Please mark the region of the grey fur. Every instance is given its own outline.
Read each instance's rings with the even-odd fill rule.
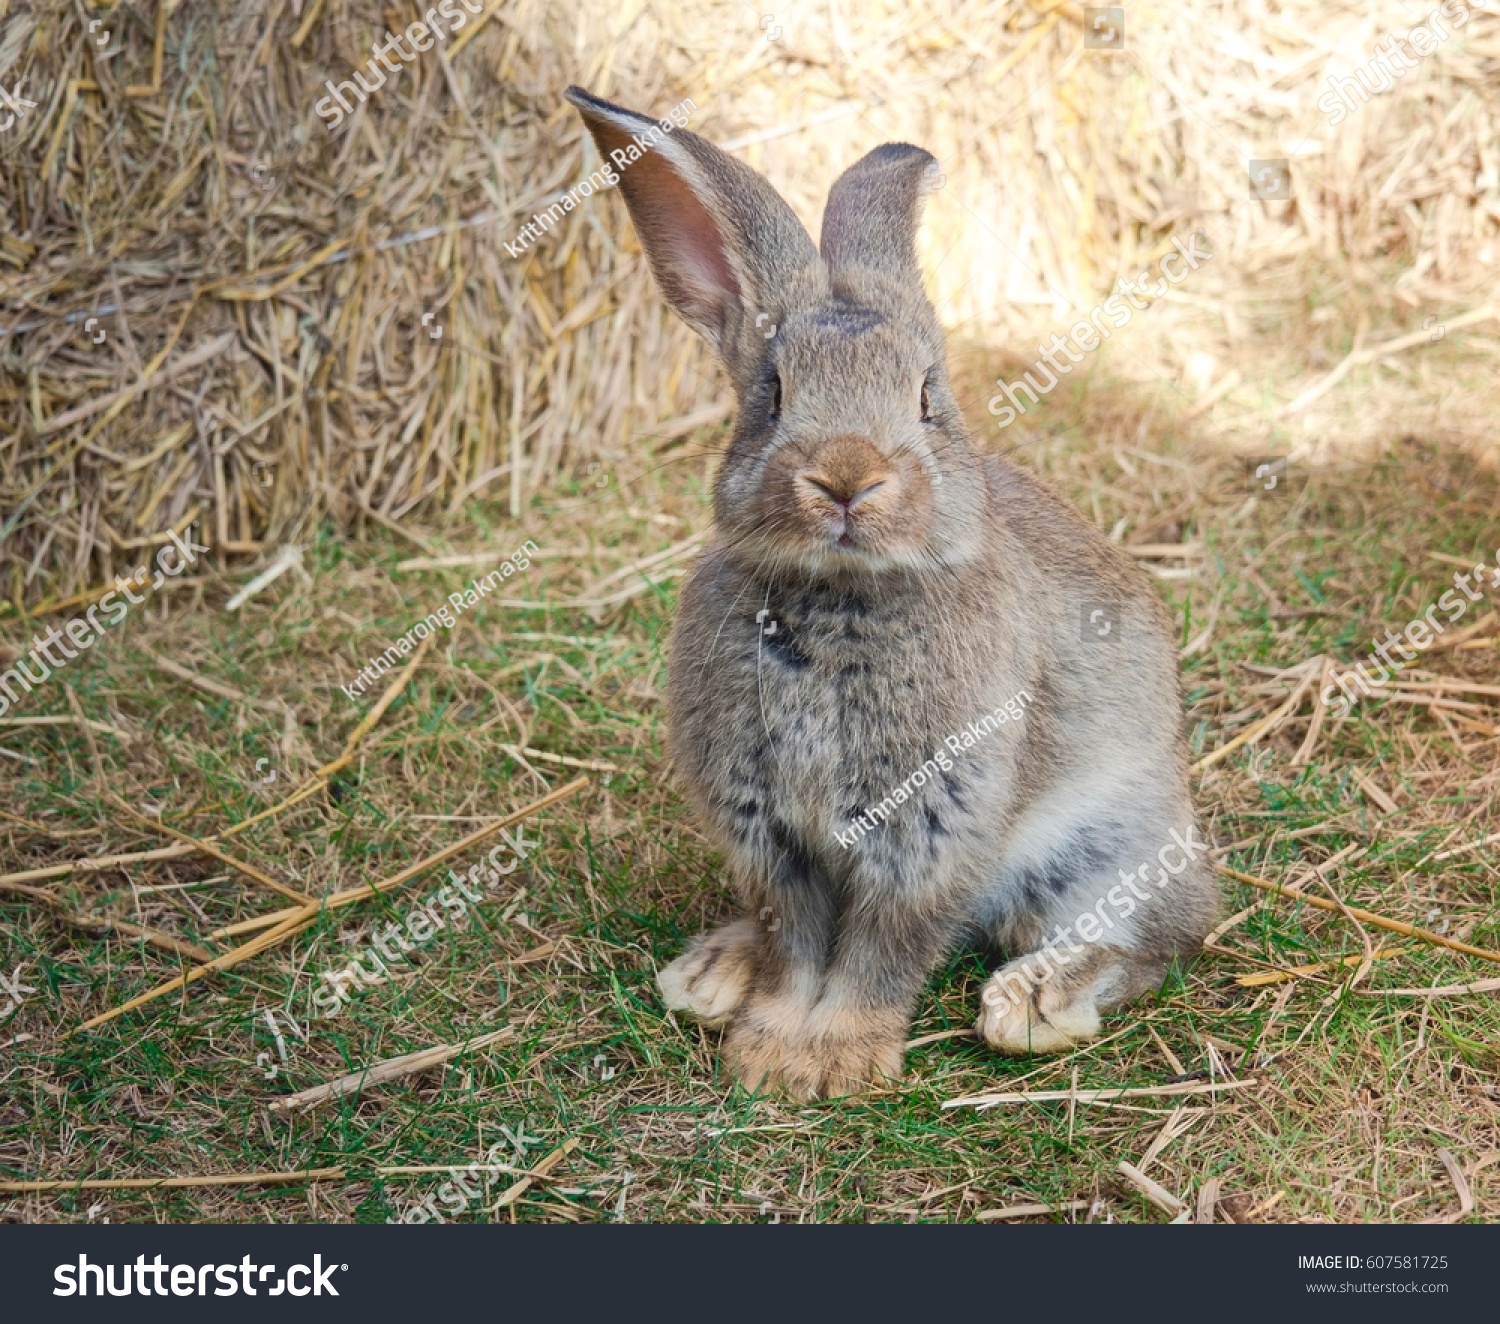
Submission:
[[[926,152],[896,143],[877,149],[839,178],[824,218],[822,261],[810,260],[806,232],[788,235],[790,211],[762,178],[694,134],[675,133],[624,172],[621,185],[651,261],[675,307],[684,299],[673,216],[660,206],[685,181],[714,225],[740,290],[721,297],[720,331],[705,332],[723,357],[741,405],[715,492],[716,535],[684,586],[669,656],[670,748],[689,792],[725,854],[736,890],[752,916],[769,906],[781,923],[761,934],[746,979],[744,1034],[807,1040],[812,1057],[842,1053],[820,1015],[852,1008],[909,1020],[927,975],[976,927],[1017,959],[1035,951],[1050,930],[1096,908],[1127,873],[1193,824],[1170,615],[1133,561],[1023,469],[973,450],[948,383],[943,333],[920,287],[914,252]],[[1217,908],[1210,866],[1200,859],[1140,903],[1057,988],[1107,1008],[1159,983],[1171,962],[1198,949]],[[847,848],[836,836],[977,718],[1022,692],[1032,696],[1023,718],[987,735]],[[602,149],[619,126],[651,122],[569,89]],[[858,1065],[827,1081],[789,1067],[781,1075],[805,1094],[840,1092]],[[1101,640],[1080,627],[1094,601],[1112,613],[1114,638]],[[778,332],[769,342],[749,322],[755,306],[774,309]],[[773,1063],[796,1052],[778,1041],[752,1059]]]
[[[835,277],[856,268],[868,268],[909,287],[920,287],[921,278],[915,247],[915,232],[921,209],[923,185],[937,161],[927,151],[901,142],[877,147],[843,173],[830,189],[823,222],[820,244],[821,255]]]

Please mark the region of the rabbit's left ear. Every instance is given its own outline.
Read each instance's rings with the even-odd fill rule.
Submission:
[[[899,283],[921,285],[915,242],[923,201],[937,160],[926,150],[904,143],[889,143],[879,146],[846,170],[830,189],[821,232],[821,253],[836,283],[841,271],[856,268],[870,270]]]
[[[671,306],[715,347],[735,377],[749,374],[748,345],[764,355],[764,334],[746,335],[747,317],[763,311],[777,317],[809,281],[826,288],[826,274],[810,237],[782,197],[759,173],[686,129],[665,134],[654,120],[596,97],[576,86],[564,93],[583,118],[602,156],[618,167],[619,185],[656,279]]]

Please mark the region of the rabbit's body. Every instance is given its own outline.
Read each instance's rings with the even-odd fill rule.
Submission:
[[[676,308],[717,346],[741,397],[741,410],[715,493],[718,534],[684,587],[669,660],[672,752],[684,781],[723,849],[748,917],[700,938],[659,976],[669,1006],[727,1026],[726,1055],[748,1083],[775,1082],[807,1097],[844,1092],[900,1072],[904,1038],[926,977],[967,936],[979,935],[1015,956],[987,990],[979,1031],[1002,1051],[1052,1050],[1098,1032],[1098,1012],[1160,983],[1175,955],[1195,951],[1215,912],[1210,872],[1196,855],[1169,616],[1138,568],[1093,527],[1018,467],[971,451],[946,384],[941,333],[916,281],[911,239],[925,153],[899,145],[878,149],[839,180],[830,198],[821,257],[768,184],[686,132],[624,171],[621,183],[658,276]],[[570,90],[603,151],[638,117]],[[1152,881],[1135,871],[1174,846],[1185,862]],[[774,345],[751,319],[756,307],[776,310]]]

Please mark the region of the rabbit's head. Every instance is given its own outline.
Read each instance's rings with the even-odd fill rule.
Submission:
[[[619,185],[658,283],[671,306],[715,348],[733,383],[740,409],[715,492],[715,516],[733,557],[756,565],[779,566],[818,576],[962,564],[978,555],[982,534],[983,478],[948,381],[944,337],[923,290],[914,244],[921,204],[937,162],[927,151],[901,143],[884,144],[845,171],[829,191],[819,251],[785,201],[760,174],[697,135],[681,129],[665,134],[656,122],[572,88],[565,94],[584,119],[602,156],[619,169]]]

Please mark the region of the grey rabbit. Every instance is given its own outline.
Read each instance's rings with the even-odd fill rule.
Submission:
[[[903,142],[880,145],[840,175],[828,197],[818,248],[769,181],[707,141],[569,87],[602,157],[619,165],[618,184],[665,299],[717,352],[737,394],[738,415],[714,490],[715,534],[684,585],[669,654],[670,754],[722,853],[745,916],[699,937],[657,976],[666,1007],[724,1029],[722,1052],[739,1081],[808,1099],[848,1094],[899,1076],[916,1003],[930,974],[965,942],[982,941],[1011,955],[985,986],[977,1033],[1001,1053],[1056,1052],[1100,1033],[1100,1014],[1160,985],[1174,962],[1197,951],[1216,916],[1217,894],[1205,843],[1195,835],[1171,616],[1132,560],[1025,470],[972,446],[949,382],[943,333],[922,287],[914,237],[936,159]]]

